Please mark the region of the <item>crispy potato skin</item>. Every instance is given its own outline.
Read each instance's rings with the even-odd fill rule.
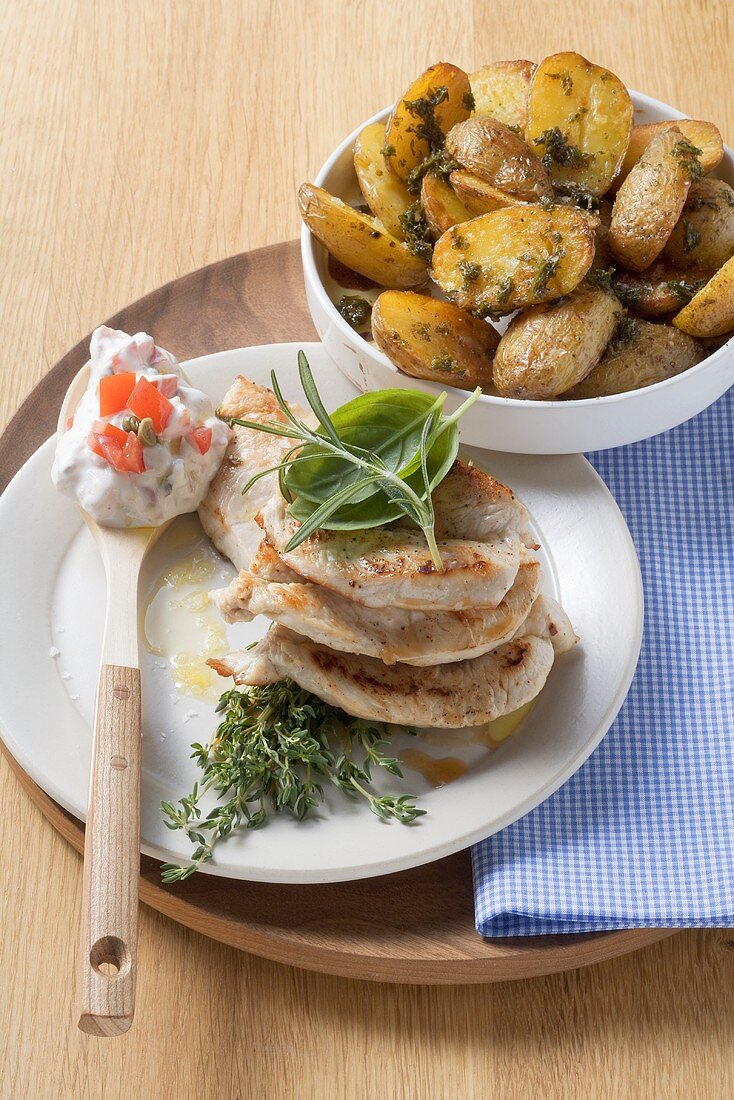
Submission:
[[[650,142],[660,133],[672,127],[678,128],[686,139],[701,150],[700,162],[704,172],[708,173],[719,164],[723,157],[724,148],[721,133],[714,124],[697,120],[683,119],[633,126],[628,147],[615,183],[615,187],[621,183],[640,159]]]
[[[618,191],[614,203],[608,240],[612,254],[625,266],[636,271],[643,271],[652,264],[664,247],[681,214],[692,182],[683,156],[676,155],[684,136],[675,126],[659,133],[651,142]]]
[[[654,317],[675,312],[692,296],[692,290],[698,284],[702,285],[710,277],[711,271],[706,272],[693,268],[683,271],[661,262],[656,262],[643,273],[619,272],[613,277],[613,285],[622,302],[637,313],[647,316]]]
[[[696,265],[716,272],[734,253],[734,189],[724,181],[709,177],[692,184],[682,214],[662,252],[662,258],[681,268],[688,268]]]
[[[414,200],[402,182],[387,168],[382,152],[385,142],[386,126],[381,123],[374,123],[364,128],[356,141],[354,151],[354,166],[361,192],[372,212],[382,223],[387,231],[398,239],[402,239],[402,228],[399,220]]]
[[[473,217],[509,206],[522,204],[523,200],[502,191],[469,172],[462,170],[454,170],[450,175],[451,184],[457,194],[471,212]]]
[[[734,331],[734,256],[718,270],[708,282],[673,319],[673,324],[683,332],[695,337],[708,338],[724,335]]]
[[[530,84],[537,65],[527,60],[517,60],[492,63],[472,73],[469,78],[475,101],[475,114],[480,115],[487,115],[508,126],[515,127],[522,133],[527,121],[527,106]]]
[[[298,199],[301,216],[312,233],[337,260],[362,275],[383,286],[401,288],[419,285],[427,280],[427,268],[424,262],[410,252],[406,245],[389,234],[373,219],[358,212],[323,189],[305,183],[299,190]]]
[[[632,323],[628,339],[624,341],[613,340],[597,366],[580,383],[564,394],[564,398],[573,400],[608,396],[646,387],[681,373],[702,360],[706,354],[698,342],[666,324],[656,324],[638,319]]]
[[[421,191],[421,200],[427,223],[434,236],[438,237],[453,226],[471,219],[474,215],[447,181],[429,172],[422,180]]]
[[[570,207],[555,207],[546,211],[539,206],[523,204],[498,210],[473,219],[444,233],[436,243],[433,258],[433,278],[445,293],[461,307],[504,315],[520,308],[557,298],[569,293],[579,284],[590,267],[594,254],[594,223],[587,215]]]
[[[602,199],[595,214],[597,221],[595,228],[595,254],[591,269],[608,269],[612,264],[612,260],[608,242],[609,229],[611,224],[612,210],[612,205],[607,199]]]
[[[624,158],[632,128],[633,106],[625,85],[610,71],[593,64],[577,53],[563,52],[545,58],[535,72],[529,93],[526,138],[531,146],[548,155],[551,162],[550,173],[554,182],[574,185],[596,196],[601,196],[607,191]],[[581,155],[573,157],[569,154],[564,164],[543,137],[556,131],[572,150]]]
[[[468,75],[456,66],[441,62],[430,67],[415,80],[396,104],[388,121],[386,131],[386,144],[395,148],[395,154],[387,159],[390,170],[404,182],[411,171],[419,165],[431,151],[429,142],[423,132],[423,119],[409,106],[442,87],[448,91],[448,97],[435,107],[434,118],[444,136],[457,123],[469,117],[471,106],[471,89]]]
[[[553,192],[547,172],[536,155],[521,138],[501,122],[487,116],[476,115],[453,127],[446,137],[446,148],[449,154],[469,172],[498,190],[525,201],[532,202],[552,198]]]
[[[557,302],[533,307],[513,320],[501,340],[496,353],[493,373],[495,387],[502,396],[535,400],[556,398],[581,381],[597,364],[614,333],[622,308],[615,298],[596,288],[584,286]]]
[[[372,332],[377,345],[401,371],[411,376],[462,388],[490,387],[492,379],[492,361],[500,336],[492,326],[473,317],[453,304],[408,291],[385,291],[378,298],[372,311]]]

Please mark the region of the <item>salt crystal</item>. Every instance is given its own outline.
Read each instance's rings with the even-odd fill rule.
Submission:
[[[49,657],[56,659],[60,654],[60,650],[55,646],[51,646],[49,650]]]
[[[67,681],[71,679],[71,674],[68,672],[63,672],[61,675],[62,680]]]
[[[198,717],[198,712],[192,710],[188,710],[184,717],[184,722],[187,722],[192,719]]]

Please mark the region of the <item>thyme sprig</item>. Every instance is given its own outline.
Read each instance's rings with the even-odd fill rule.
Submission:
[[[286,810],[300,821],[324,801],[323,778],[350,799],[365,798],[371,811],[382,821],[393,819],[408,825],[427,812],[416,806],[411,795],[375,795],[371,790],[373,767],[402,778],[399,761],[386,753],[387,738],[383,727],[347,715],[287,679],[261,687],[234,688],[222,694],[216,710],[224,716],[209,746],[194,743],[192,756],[201,770],[201,777],[178,803],[161,802],[165,825],[172,830],[183,830],[195,846],[189,865],[164,864],[161,879],[168,884],[186,879],[211,860],[217,843],[241,828],[255,829],[266,823],[269,814]],[[204,817],[201,802],[212,790],[220,798],[217,803]]]

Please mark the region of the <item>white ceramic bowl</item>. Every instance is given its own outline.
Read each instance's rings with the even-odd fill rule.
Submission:
[[[532,454],[568,454],[620,446],[661,433],[697,414],[723,394],[734,381],[734,337],[700,363],[680,375],[643,389],[607,397],[573,401],[530,401],[483,395],[462,419],[462,439],[466,444],[508,452]],[[419,388],[436,395],[446,388],[402,374],[376,346],[359,336],[339,314],[328,293],[327,252],[304,226],[300,240],[307,298],[314,324],[327,351],[342,372],[362,391],[387,387]],[[363,123],[339,145],[315,177],[315,184],[349,201],[358,195],[351,154],[358,134],[368,123],[387,119],[389,107]],[[631,91],[638,124],[689,117],[652,98]],[[734,152],[726,146],[723,162],[714,173],[734,186]],[[465,396],[464,390],[448,391],[447,412],[456,407]]]

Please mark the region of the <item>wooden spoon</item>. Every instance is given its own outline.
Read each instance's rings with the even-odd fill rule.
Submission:
[[[97,544],[105,567],[107,587],[106,615],[95,708],[89,798],[85,836],[81,957],[81,1012],[78,1026],[82,1031],[99,1036],[113,1036],[126,1032],[132,1024],[135,998],[138,905],[141,742],[141,696],[138,645],[138,578],[145,555],[171,522],[156,527],[118,528],[100,526],[80,508]],[[75,376],[66,394],[59,416],[58,431],[63,432],[89,382],[89,363]]]

